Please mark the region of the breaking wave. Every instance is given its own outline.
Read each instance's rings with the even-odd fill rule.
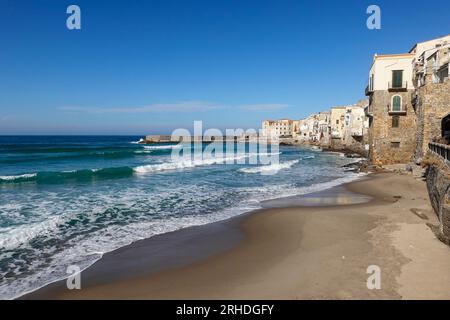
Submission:
[[[282,163],[278,163],[269,165],[256,167],[252,168],[243,168],[239,169],[240,172],[253,174],[251,173],[275,173],[279,171],[279,170],[291,168],[291,167],[299,162],[299,160],[293,160],[291,161],[287,161]]]

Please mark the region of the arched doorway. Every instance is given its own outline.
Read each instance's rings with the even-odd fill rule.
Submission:
[[[450,114],[447,115],[447,116],[443,118],[441,124],[442,136],[446,141],[448,144],[450,141]]]

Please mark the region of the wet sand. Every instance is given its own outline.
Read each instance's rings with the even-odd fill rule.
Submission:
[[[450,299],[450,249],[436,239],[426,223],[438,223],[429,203],[425,183],[407,175],[383,173],[369,176],[365,179],[319,193],[265,202],[266,209],[221,222],[181,230],[140,241],[107,254],[90,268],[82,272],[82,290],[68,290],[64,281],[57,282],[23,297],[25,299],[402,299]],[[367,289],[367,267],[375,264],[381,269],[381,290]],[[428,220],[420,218],[410,210],[418,209]],[[284,202],[286,208],[280,208]]]

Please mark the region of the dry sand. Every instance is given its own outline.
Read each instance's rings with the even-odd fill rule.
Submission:
[[[108,255],[82,274],[82,290],[66,290],[63,282],[56,283],[24,297],[30,299],[387,299],[450,299],[450,249],[437,240],[426,223],[438,224],[429,202],[425,184],[408,175],[382,173],[344,186],[349,191],[372,197],[370,202],[353,204],[347,200],[337,199],[335,205],[319,206],[300,206],[288,208],[271,208],[211,227],[207,227],[173,233],[160,238],[145,240]],[[381,271],[381,289],[369,290],[366,284],[368,276],[367,269],[369,265],[378,265]],[[158,241],[167,245],[156,255],[150,250]],[[160,264],[155,268],[155,260],[166,261],[165,266]],[[421,217],[413,213],[410,209],[419,209]]]

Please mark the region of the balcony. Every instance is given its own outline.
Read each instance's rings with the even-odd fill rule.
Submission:
[[[363,129],[361,128],[352,128],[351,131],[351,135],[354,137],[362,137],[363,135]]]
[[[374,91],[373,88],[372,88],[368,85],[367,87],[366,85],[365,91],[365,95],[367,96],[371,95]]]
[[[333,130],[331,133],[331,138],[334,139],[341,139],[341,133],[338,131]]]
[[[407,111],[407,106],[406,104],[402,104],[399,109],[398,106],[394,108],[391,103],[390,105],[389,103],[388,108],[388,113],[391,115],[406,115]]]
[[[393,82],[388,82],[388,90],[391,91],[406,91],[408,87],[408,85],[407,81],[403,81],[401,82],[397,82],[391,83]]]
[[[429,144],[429,150],[436,155],[441,157],[442,160],[448,165],[450,165],[450,146],[442,144],[431,142]]]
[[[373,117],[373,106],[369,105],[370,106],[365,107],[364,112],[365,110],[365,115],[368,117]]]

